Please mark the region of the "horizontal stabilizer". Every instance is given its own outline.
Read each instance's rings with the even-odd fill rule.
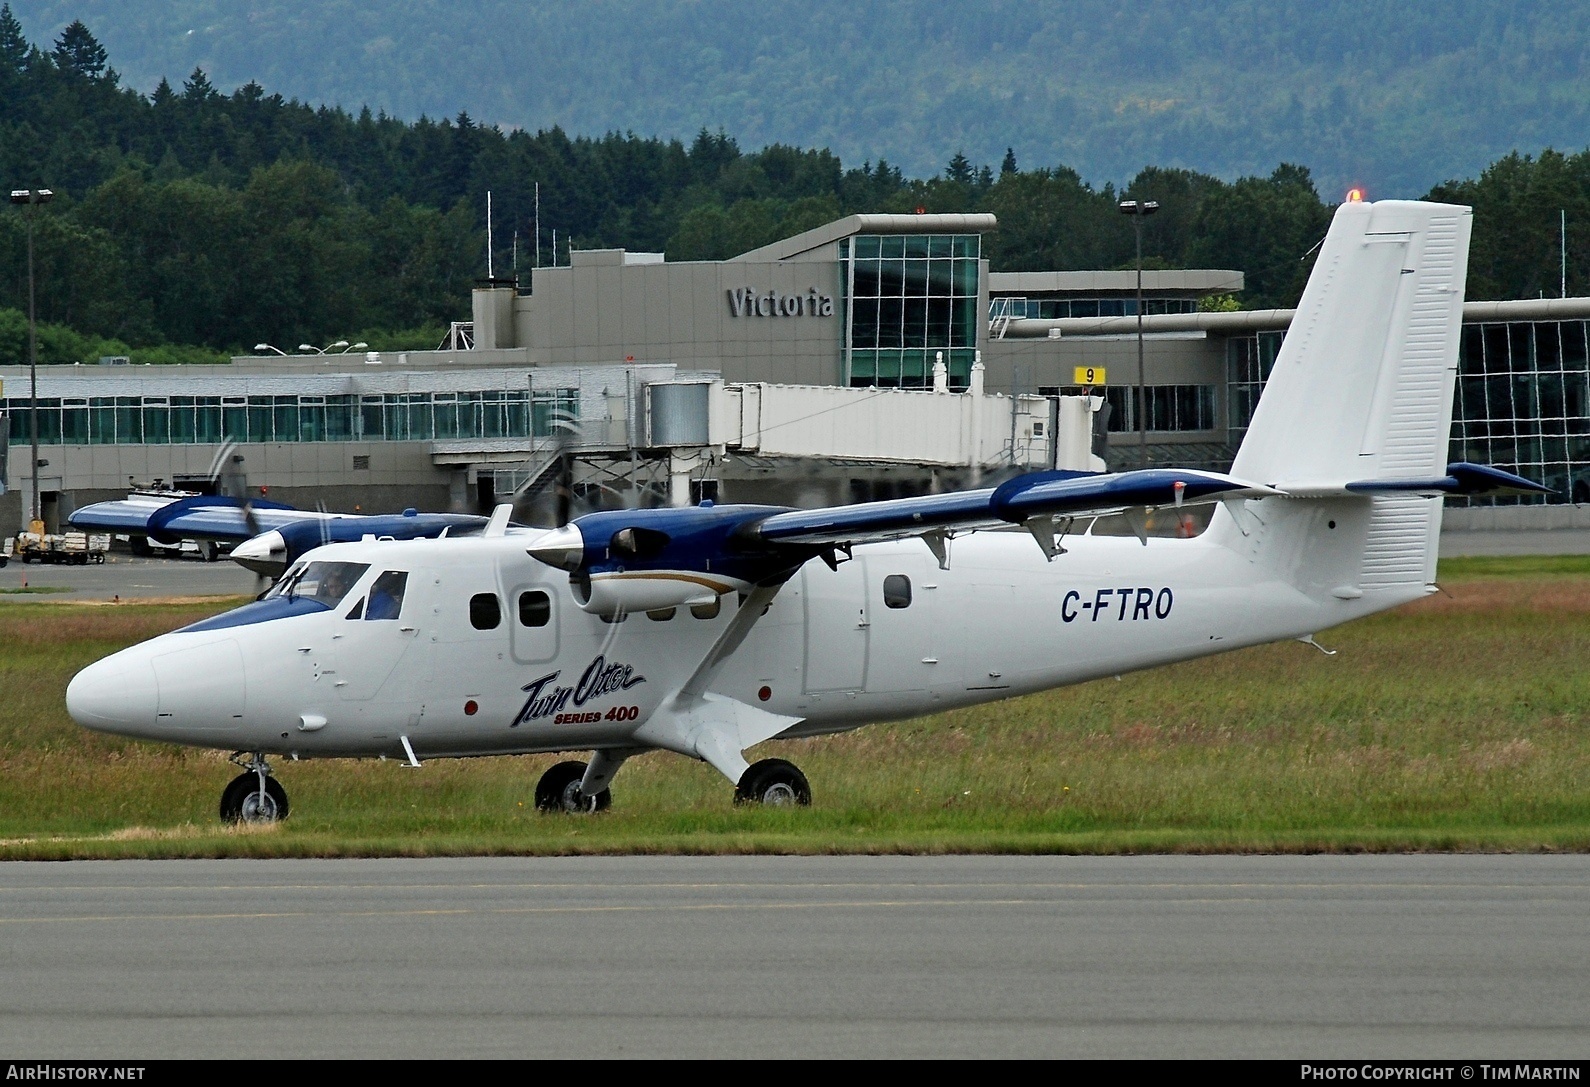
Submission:
[[[1554,493],[1553,489],[1523,477],[1489,466],[1463,462],[1447,464],[1446,475],[1432,479],[1379,479],[1347,483],[1344,488],[1347,492],[1362,494],[1409,492],[1427,494],[1474,495],[1522,495]]]

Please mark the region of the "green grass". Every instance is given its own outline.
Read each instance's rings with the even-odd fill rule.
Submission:
[[[78,666],[131,642],[216,610],[217,606],[0,604],[0,857],[295,856],[533,853],[1346,851],[1590,849],[1590,558],[1459,560],[1441,565],[1446,592],[1404,609],[1320,634],[1335,658],[1289,642],[972,709],[815,740],[767,743],[751,753],[794,759],[814,782],[815,806],[801,811],[736,809],[726,782],[704,765],[659,752],[631,761],[616,778],[612,811],[596,818],[543,817],[532,810],[533,785],[553,756],[429,762],[420,771],[375,761],[278,764],[295,812],[283,827],[228,831],[214,817],[220,789],[236,771],[219,754],[131,742],[84,732],[66,718],[61,691]]]

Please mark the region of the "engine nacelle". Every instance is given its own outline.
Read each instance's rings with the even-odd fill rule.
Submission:
[[[574,594],[582,610],[609,618],[623,614],[711,604],[721,595],[734,591],[749,592],[750,586],[737,580],[693,571],[647,571],[602,572],[570,578]]]

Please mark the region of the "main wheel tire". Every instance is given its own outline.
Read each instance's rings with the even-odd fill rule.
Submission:
[[[611,804],[610,789],[605,788],[593,797],[584,796],[578,788],[587,768],[587,763],[571,760],[554,765],[542,775],[535,789],[535,804],[537,809],[543,812],[586,813],[607,811]]]
[[[750,766],[740,780],[735,791],[735,803],[740,804],[761,804],[773,806],[809,806],[812,798],[808,779],[795,765],[785,760],[771,758],[762,760]]]
[[[232,780],[223,792],[220,804],[220,817],[226,823],[269,823],[284,820],[289,815],[289,802],[284,788],[274,777],[267,777],[265,781],[265,797],[260,797],[258,774],[248,770]]]

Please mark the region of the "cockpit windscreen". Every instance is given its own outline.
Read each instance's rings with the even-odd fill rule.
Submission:
[[[331,607],[336,606],[349,592],[369,568],[369,564],[327,561],[317,561],[297,565],[267,594],[268,598],[279,597],[312,599]]]

